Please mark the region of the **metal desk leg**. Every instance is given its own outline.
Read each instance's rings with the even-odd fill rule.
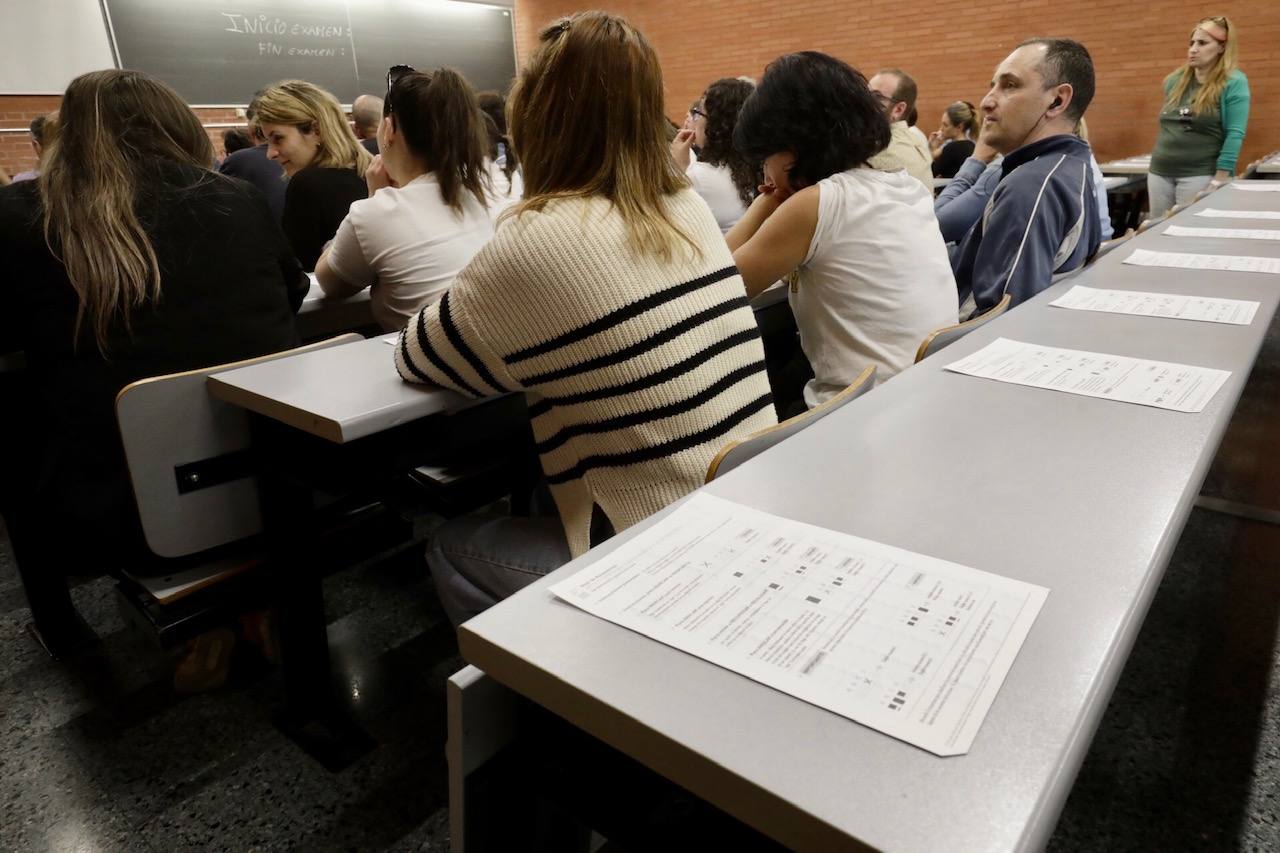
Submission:
[[[270,440],[266,440],[259,480],[261,508],[274,575],[273,603],[278,621],[287,706],[275,718],[276,726],[330,771],[339,771],[370,750],[376,742],[357,725],[338,701],[333,689],[323,596],[324,556],[316,551],[311,492],[271,465]]]
[[[473,666],[468,666],[448,678],[446,699],[447,703],[448,735],[446,752],[449,768],[449,806],[452,850],[456,853],[466,853],[468,817],[475,821],[480,815],[468,815],[466,805],[466,785],[468,776],[514,740],[516,734],[517,696]],[[479,853],[474,844],[470,853]]]

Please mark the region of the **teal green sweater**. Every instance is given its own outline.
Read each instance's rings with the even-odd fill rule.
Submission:
[[[1167,177],[1184,177],[1213,174],[1217,170],[1234,173],[1246,130],[1250,103],[1250,93],[1246,75],[1238,69],[1230,74],[1221,96],[1218,109],[1205,115],[1180,115],[1179,109],[1190,105],[1200,84],[1192,83],[1179,105],[1164,107],[1159,119],[1160,128],[1150,167],[1152,173]],[[1166,101],[1178,77],[1178,71],[1165,78],[1164,89]]]

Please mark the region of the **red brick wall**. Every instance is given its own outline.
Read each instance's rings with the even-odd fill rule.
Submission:
[[[1228,14],[1240,34],[1240,59],[1252,89],[1252,109],[1241,164],[1280,147],[1280,7],[1275,0],[1220,0],[1207,6],[1200,0],[1163,0],[1155,7],[1116,0],[1081,0],[1071,4],[1039,0],[992,0],[979,4],[949,0],[866,0],[799,0],[790,4],[749,2],[745,0],[694,0],[680,3],[645,0],[604,0],[585,4],[555,0],[515,0],[517,52],[526,57],[541,26],[560,15],[583,8],[602,8],[624,15],[643,30],[660,55],[667,84],[667,113],[678,121],[707,84],[720,76],[760,75],[767,61],[791,50],[816,49],[841,57],[869,76],[882,66],[901,66],[918,81],[920,126],[933,131],[945,106],[958,98],[978,104],[994,68],[1021,39],[1039,34],[1072,37],[1087,45],[1094,59],[1099,92],[1087,114],[1091,140],[1100,161],[1147,152],[1154,143],[1162,79],[1182,61],[1191,26],[1206,14]]]
[[[26,128],[35,117],[57,109],[60,99],[56,96],[18,96],[0,95],[0,128],[22,128],[24,133],[0,132],[0,165],[10,176],[34,168],[36,158]],[[214,109],[203,108],[194,110],[203,124],[233,123],[244,127],[244,119],[236,116],[234,109]],[[223,157],[221,135],[225,127],[208,127],[207,130],[218,157]]]

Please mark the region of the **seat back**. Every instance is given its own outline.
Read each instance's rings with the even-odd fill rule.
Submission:
[[[208,375],[243,366],[269,361],[304,352],[363,340],[359,334],[347,334],[303,347],[240,362],[139,380],[123,388],[116,397],[116,414],[142,528],[149,548],[158,556],[170,559],[185,556],[252,536],[263,529],[255,479],[249,457],[250,441],[249,419],[243,409],[212,398],[205,389]]]
[[[1136,233],[1135,229],[1131,229],[1120,237],[1101,243],[1097,251],[1088,262],[1090,264],[1094,263],[1124,243],[1131,239]]]
[[[872,365],[865,368],[848,387],[823,403],[783,422],[756,432],[744,438],[729,442],[720,451],[709,465],[706,482],[711,481],[788,438],[874,388],[876,367]]]
[[[936,330],[926,337],[919,346],[915,359],[917,363],[989,322],[1007,311],[1011,302],[1011,295],[1006,293],[998,303],[979,315],[961,323]]]

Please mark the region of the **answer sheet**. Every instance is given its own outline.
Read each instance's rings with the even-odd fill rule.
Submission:
[[[1205,228],[1170,225],[1163,230],[1163,234],[1173,237],[1198,237],[1232,239],[1275,240],[1280,240],[1280,229]]]
[[[699,491],[667,516],[588,567],[550,588],[556,596],[583,610],[938,755],[966,753],[1048,594],[1046,589],[757,510]]]
[[[1051,306],[1070,309],[1166,318],[1244,325],[1250,324],[1260,306],[1258,302],[1211,297],[1090,288],[1077,285],[1051,302]]]
[[[1280,219],[1280,211],[1259,211],[1225,210],[1207,208],[1197,212],[1196,216],[1216,218],[1255,219]]]
[[[1280,274],[1280,258],[1186,253],[1160,252],[1136,248],[1123,262],[1129,264],[1187,269]]]
[[[1230,375],[1230,371],[1038,345],[999,338],[978,351],[947,366],[943,369],[981,378],[1190,413],[1201,412]]]

